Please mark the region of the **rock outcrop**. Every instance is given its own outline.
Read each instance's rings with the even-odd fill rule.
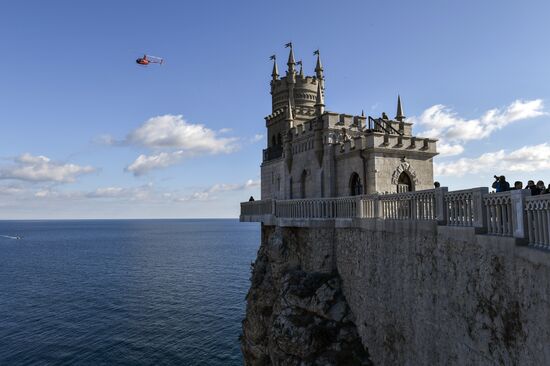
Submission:
[[[264,228],[262,243],[256,260],[252,267],[251,287],[247,296],[247,310],[241,340],[241,347],[246,365],[370,365],[368,352],[363,346],[354,323],[352,314],[341,289],[341,278],[326,262],[314,268],[306,260],[302,241],[292,234],[292,230],[281,230],[277,228]],[[317,254],[330,261],[330,255]]]

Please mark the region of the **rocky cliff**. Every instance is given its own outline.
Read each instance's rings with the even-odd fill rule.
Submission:
[[[262,245],[254,264],[246,317],[243,323],[242,351],[247,365],[358,365],[365,364],[392,365],[550,365],[550,252],[518,245],[514,238],[479,234],[472,228],[439,226],[434,222],[415,222],[391,220],[289,220],[279,222],[280,226],[262,226]]]
[[[370,365],[368,351],[363,347],[354,322],[354,318],[342,292],[341,279],[334,269],[334,259],[331,246],[316,246],[314,238],[302,238],[299,230],[264,227],[262,231],[262,243],[256,260],[252,267],[251,287],[248,293],[246,317],[243,323],[243,335],[240,339],[245,365]],[[313,232],[309,232],[309,236],[323,235],[323,229]]]

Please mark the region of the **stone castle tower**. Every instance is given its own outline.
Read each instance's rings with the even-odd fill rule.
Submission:
[[[436,154],[436,140],[412,136],[412,124],[405,121],[401,100],[398,96],[396,117],[391,120],[384,114],[379,118],[342,114],[326,111],[324,102],[325,78],[319,50],[315,52],[317,58],[314,76],[304,76],[301,61],[296,63],[292,44],[288,43],[290,49],[285,76],[280,77],[275,55],[271,80],[272,112],[265,118],[267,130],[267,147],[264,151],[261,169],[261,199],[281,199],[350,196],[360,194],[413,191],[433,188],[433,158]]]

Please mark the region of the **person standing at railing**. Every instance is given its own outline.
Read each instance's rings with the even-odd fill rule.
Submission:
[[[523,189],[523,183],[520,181],[515,181],[514,183],[514,187],[509,190],[519,190]]]
[[[253,196],[250,196],[249,201],[250,202],[254,202],[255,200]]]
[[[492,189],[493,187],[495,189],[497,193],[502,192],[509,191],[510,189],[510,184],[506,181],[505,176],[501,175],[500,177],[495,175],[495,177],[494,175],[495,181],[492,185]]]
[[[440,183],[437,181],[435,181],[434,184],[434,188],[440,188]]]
[[[532,196],[540,194],[540,190],[535,184],[533,180],[529,180],[525,189],[529,189],[531,192],[531,194]]]
[[[547,190],[546,188],[545,194],[550,194],[550,185],[549,183]]]
[[[539,190],[539,194],[545,194],[546,192],[546,188],[544,182],[541,180],[540,179],[537,183],[537,187]]]

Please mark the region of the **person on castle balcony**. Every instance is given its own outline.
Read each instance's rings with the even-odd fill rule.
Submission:
[[[256,201],[255,200],[253,196],[252,196],[250,196],[249,201],[250,202]]]
[[[513,190],[519,190],[523,189],[523,183],[520,181],[515,181],[514,183],[514,187],[510,189]]]
[[[546,189],[545,194],[550,194],[550,184],[548,184],[548,188]]]
[[[530,191],[532,196],[540,194],[540,190],[539,189],[535,184],[533,180],[529,180],[525,189],[529,189]]]
[[[510,190],[510,184],[506,181],[505,176],[501,175],[502,176],[496,176],[495,174],[494,179],[495,177],[495,181],[492,185],[492,189],[493,187],[495,189],[497,193],[502,192],[504,192]]]
[[[546,187],[543,181],[541,180],[539,180],[536,185],[539,190],[539,194],[545,194],[546,192]]]
[[[434,188],[440,188],[440,183],[437,181],[435,181],[434,184]]]

